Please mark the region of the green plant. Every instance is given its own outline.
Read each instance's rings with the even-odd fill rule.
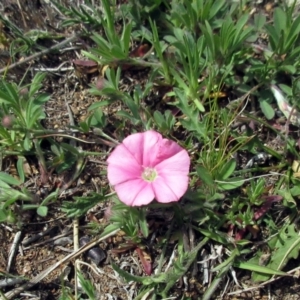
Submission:
[[[109,2],[106,0],[102,2],[103,4],[105,19],[100,16],[101,22],[104,28],[106,39],[100,35],[96,33],[93,34],[92,38],[98,47],[91,49],[91,52],[83,51],[84,55],[91,59],[104,64],[121,62],[128,59],[129,54],[130,38],[132,27],[131,23],[124,24],[121,36],[120,37],[118,33],[115,28],[114,21],[114,14],[111,9]]]
[[[38,214],[41,216],[46,216],[48,212],[48,208],[47,205],[52,201],[56,200],[57,196],[57,191],[50,194],[39,204],[27,204],[30,203],[36,202],[37,199],[25,188],[17,188],[23,183],[2,171],[0,174],[0,185],[1,189],[0,204],[0,222],[17,223],[19,215],[25,210],[32,209],[36,209]],[[14,207],[17,205],[19,208]]]
[[[0,83],[0,101],[1,109],[0,142],[5,171],[11,172],[4,162],[9,158],[17,168],[17,179],[4,172],[0,172],[0,222],[17,222],[17,210],[36,209],[40,216],[46,216],[53,202],[84,172],[94,180],[95,189],[62,201],[61,211],[69,218],[81,218],[99,202],[106,212],[88,226],[89,234],[102,236],[119,230],[123,233],[121,243],[113,246],[121,261],[124,252],[135,251],[146,275],[120,267],[118,259],[111,265],[126,280],[136,282],[136,299],[178,297],[189,299],[182,290],[179,296],[176,282],[192,273],[191,266],[196,261],[206,269],[205,263],[210,263],[210,276],[205,291],[199,291],[198,297],[205,300],[218,298],[218,287],[225,276],[243,286],[243,280],[239,274],[250,271],[254,280],[265,282],[273,276],[286,276],[288,262],[299,257],[297,198],[300,194],[299,183],[299,144],[297,132],[299,113],[299,49],[300,17],[295,14],[295,5],[278,5],[272,12],[262,11],[250,1],[172,0],[132,0],[120,2],[104,0],[99,6],[90,1],[70,7],[61,2],[53,4],[64,17],[62,24],[68,30],[76,31],[84,46],[82,54],[96,63],[99,73],[95,84],[91,84],[90,92],[94,97],[85,119],[76,120],[69,130],[62,132],[44,128],[41,122],[46,118],[43,105],[50,97],[40,92],[45,74],[36,74],[30,85],[16,84],[3,79]],[[178,203],[155,203],[142,207],[128,207],[117,200],[118,188],[107,183],[105,161],[115,147],[123,145],[124,155],[115,163],[121,170],[127,160],[134,164],[152,156],[140,150],[147,141],[132,152],[121,141],[131,134],[155,129],[165,137],[164,143],[172,139],[190,155],[189,188]],[[49,195],[36,202],[32,192],[25,188],[27,177],[24,167],[29,155],[38,166],[44,180],[55,178],[55,184]],[[41,31],[29,31],[25,34],[12,24],[2,21],[15,31],[16,40],[11,43],[17,52],[29,53],[40,39],[56,37]],[[79,277],[83,290],[79,297],[97,298],[95,290],[89,281],[80,272]],[[148,168],[142,162],[139,167],[131,180],[139,180]],[[178,166],[175,160],[168,184],[174,185]],[[61,299],[72,299],[73,290],[63,287]],[[262,163],[250,164],[261,151],[266,158]],[[94,164],[100,165],[100,175],[90,171]],[[146,182],[151,188],[156,176]],[[98,161],[89,159],[90,155],[101,157]],[[166,146],[159,150],[159,155],[164,156]],[[63,137],[63,141],[56,140],[57,135]],[[280,110],[285,117],[281,123]]]
[[[171,3],[171,9],[170,18],[175,27],[182,28],[187,28],[190,32],[195,32],[199,31],[199,24],[204,23],[206,19],[206,21],[211,22],[214,28],[218,27],[220,24],[218,21],[218,17],[228,9],[228,4],[224,1],[210,2],[208,1],[198,0],[191,2],[187,1],[183,1],[182,3],[173,0]]]
[[[1,119],[6,118],[8,122],[0,127],[0,133],[2,136],[1,140],[2,148],[7,150],[11,149],[19,151],[30,151],[33,146],[33,140],[34,134],[42,130],[42,126],[39,122],[45,118],[45,114],[43,110],[43,104],[50,99],[49,95],[39,92],[42,86],[42,82],[46,75],[38,72],[33,79],[30,85],[17,86],[16,84],[9,83],[3,80],[0,81],[0,93]]]
[[[263,249],[259,249],[254,257],[247,262],[251,263],[255,265],[260,265],[263,263],[265,267],[272,269],[270,270],[278,271],[282,270],[289,260],[292,258],[296,259],[298,257],[300,248],[300,242],[298,232],[295,228],[295,224],[284,224],[277,234],[269,240],[267,244],[268,252],[264,254]],[[252,273],[252,277],[254,281],[264,281],[269,279],[274,273],[267,274],[262,272],[258,269],[254,269]],[[263,262],[259,259],[265,254],[269,254],[269,260]]]
[[[89,33],[90,29],[94,29],[98,28],[101,24],[102,20],[100,11],[100,7],[93,7],[90,1],[85,1],[85,3],[77,6],[72,4],[69,8],[63,5],[56,1],[53,1],[54,6],[67,18],[62,22],[62,26],[66,27],[71,26],[75,24],[85,24],[85,33]]]

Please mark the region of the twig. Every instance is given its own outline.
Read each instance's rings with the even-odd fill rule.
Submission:
[[[66,83],[65,85],[65,96],[64,98],[67,109],[67,110],[69,117],[70,125],[74,127],[75,127],[75,123],[73,115],[70,107],[66,98],[67,91],[68,87]],[[71,139],[69,143],[70,143],[71,146],[76,147],[76,141]],[[73,98],[73,94],[74,96],[76,86],[75,86],[72,94],[70,98]],[[73,133],[72,135],[74,136],[75,134]],[[69,95],[69,90],[68,93]]]
[[[33,70],[43,72],[64,72],[72,70],[74,70],[74,67],[73,66],[67,67],[62,67],[66,64],[70,62],[68,61],[66,61],[62,63],[57,67],[55,68],[45,68],[43,67],[33,68]]]
[[[28,28],[28,26],[26,22],[26,20],[23,13],[23,9],[21,5],[19,0],[17,0],[17,3],[19,7],[19,10],[21,14],[23,23],[25,28]]]
[[[78,37],[77,35],[73,35],[65,40],[47,49],[41,51],[23,59],[22,61],[19,61],[3,68],[1,69],[0,70],[0,74],[4,73],[5,72],[23,64],[29,61],[33,60],[50,52],[55,49],[61,48],[63,46],[68,43],[73,41],[77,39]]]
[[[23,250],[27,250],[32,248],[41,246],[45,244],[47,244],[51,242],[59,239],[63,237],[67,236],[71,234],[71,230],[67,231],[59,235],[56,235],[55,237],[47,239],[47,240],[37,243],[31,246],[27,246],[23,248]]]
[[[14,256],[15,258],[16,251],[17,251],[21,236],[22,232],[20,231],[18,231],[15,235],[12,245],[10,250],[9,255],[6,271],[9,273]]]
[[[30,244],[34,242],[44,236],[48,234],[53,230],[57,228],[57,226],[53,226],[55,227],[52,227],[33,236],[22,241],[22,246],[26,247]]]
[[[116,234],[119,230],[120,229],[116,229],[108,234],[94,241],[92,241],[82,247],[76,251],[68,255],[47,269],[43,271],[28,282],[21,286],[9,292],[8,292],[2,297],[0,299],[3,300],[9,299],[13,299],[23,291],[31,288],[63,264],[64,264],[77,257],[86,251],[90,249],[98,244],[102,241]]]
[[[9,286],[16,286],[14,285],[19,284],[27,280],[25,278],[21,278],[17,277],[15,278],[6,278],[0,281],[0,288],[5,288]]]
[[[78,251],[79,247],[79,219],[77,218],[76,217],[73,221],[73,247],[74,251]],[[80,271],[81,270],[80,265],[78,262],[78,259],[76,259],[75,262],[75,299],[78,299],[78,289],[82,287],[81,286],[78,276],[78,274]]]
[[[4,224],[1,224],[1,226],[7,230],[10,230],[8,231],[13,232],[13,229],[10,227]]]

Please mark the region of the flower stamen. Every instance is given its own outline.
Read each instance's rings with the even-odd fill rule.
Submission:
[[[150,167],[145,167],[142,173],[142,179],[148,182],[152,182],[156,179],[157,175],[157,173],[155,169]]]

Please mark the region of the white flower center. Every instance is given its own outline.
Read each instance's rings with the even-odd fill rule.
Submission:
[[[145,167],[142,173],[142,176],[143,180],[150,182],[152,182],[156,179],[157,175],[157,173],[155,169],[150,167],[146,167],[146,169]]]

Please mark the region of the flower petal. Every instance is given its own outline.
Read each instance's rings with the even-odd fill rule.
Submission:
[[[139,164],[145,167],[149,167],[154,166],[152,162],[156,159],[156,155],[159,150],[159,146],[162,139],[162,135],[154,131],[150,130],[142,133],[136,133],[129,136],[122,141],[125,146],[132,154],[135,157]]]
[[[166,176],[160,176],[152,183],[155,194],[155,197],[157,201],[163,203],[167,203],[177,201],[181,198],[186,191],[188,187],[188,180],[189,182],[188,176],[176,175],[170,175]]]
[[[158,172],[158,176],[156,180],[152,183],[155,194],[155,197],[158,202],[166,203],[170,202],[177,201],[181,198],[188,188],[188,184],[189,180],[188,176],[190,164],[190,159],[187,151],[182,148],[182,150],[176,154],[162,161],[162,162],[155,166],[156,171]]]
[[[155,166],[155,168],[159,175],[164,174],[165,178],[166,177],[170,175],[188,175],[190,166],[190,159],[187,151],[182,148],[181,147],[181,151],[174,155],[162,161]]]
[[[127,205],[132,206],[140,206],[148,204],[153,200],[155,196],[154,193],[152,186],[148,183],[144,181],[141,179],[134,179],[136,180],[132,180],[119,184],[115,186],[115,190],[120,200],[121,201]]]
[[[127,148],[123,144],[119,144],[110,155],[107,160],[108,165],[107,172],[109,182],[113,185],[130,180],[135,178],[139,178],[142,173],[142,168],[135,158]]]
[[[111,185],[115,186],[115,185],[131,180],[141,178],[142,171],[143,171],[141,167],[140,166],[128,168],[127,166],[116,165],[110,164],[107,169],[107,173],[108,179]]]
[[[165,139],[163,139],[160,144],[160,147],[159,152],[157,156],[158,159],[163,160],[164,160],[173,156],[179,152],[183,150],[183,148],[181,147],[175,142],[171,140]]]

